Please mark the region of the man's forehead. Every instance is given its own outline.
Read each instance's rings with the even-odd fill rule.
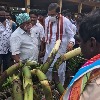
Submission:
[[[34,14],[30,14],[30,17],[39,17]]]
[[[30,24],[31,22],[31,20],[29,20],[23,23],[27,24]]]
[[[48,13],[52,13],[50,14],[55,13],[56,13],[56,10],[55,9],[53,10],[48,11]]]

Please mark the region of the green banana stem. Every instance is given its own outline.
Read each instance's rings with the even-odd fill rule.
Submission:
[[[38,69],[34,69],[30,71],[32,72],[31,73],[35,75],[37,75],[38,78],[42,86],[45,96],[46,100],[53,100],[51,89],[48,81],[46,76],[43,72]]]
[[[55,66],[57,70],[61,64],[65,61],[71,58],[80,54],[81,54],[81,48],[79,47],[75,49],[66,53],[58,58],[56,62],[54,64],[54,68]]]
[[[31,61],[29,60],[24,64],[27,66],[29,66],[34,69],[38,67],[39,65],[40,64],[35,61]]]
[[[24,66],[22,70],[23,72],[23,82],[24,96],[24,100],[33,100],[33,84],[32,80],[31,71],[29,70],[29,66]]]
[[[61,96],[63,94],[65,90],[61,83],[60,84],[58,73],[57,69],[53,69],[53,75],[52,73],[53,77],[53,80],[57,89]],[[54,66],[54,68],[55,68],[55,67]]]
[[[41,71],[45,73],[47,72],[55,57],[57,52],[58,52],[58,50],[60,46],[61,40],[57,40],[56,43],[49,56],[47,59],[47,60],[44,64],[40,66]]]
[[[77,48],[59,57],[55,63],[54,62],[53,71],[53,79],[57,88],[57,89],[61,95],[62,95],[65,90],[61,83],[59,81],[58,72],[57,71],[60,65],[65,61],[71,58],[80,54],[81,54],[81,49],[79,48],[81,47]]]
[[[60,83],[56,84],[57,89],[60,94],[63,95],[63,94],[65,90],[61,83],[59,82]]]
[[[22,84],[20,79],[18,75],[17,76],[13,75],[13,81],[12,88],[12,92],[13,100],[23,100],[23,93],[21,87]]]
[[[7,77],[10,77],[8,76],[15,74],[13,73],[24,65],[20,62],[21,63],[17,63],[8,68],[6,71],[4,71],[0,77],[0,86],[3,86],[1,85],[6,81]],[[3,87],[0,87],[1,88]]]

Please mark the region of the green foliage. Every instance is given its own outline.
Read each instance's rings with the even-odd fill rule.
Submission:
[[[70,71],[74,74],[78,71],[81,66],[86,62],[86,59],[84,59],[82,54],[79,55],[72,58],[67,61],[67,66]]]
[[[12,77],[9,76],[2,86],[4,88],[10,85],[11,85],[12,81],[13,81]]]

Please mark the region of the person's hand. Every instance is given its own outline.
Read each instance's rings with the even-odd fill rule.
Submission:
[[[39,58],[44,57],[45,53],[45,51],[41,52],[39,52],[39,57],[41,57]]]
[[[74,45],[73,42],[69,42],[67,47],[67,51],[71,51],[72,50]]]

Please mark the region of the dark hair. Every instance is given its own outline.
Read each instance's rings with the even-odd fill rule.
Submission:
[[[67,15],[70,19],[71,18],[71,14],[72,13],[68,12],[65,14],[65,18]]]
[[[38,14],[37,10],[31,10],[29,13],[29,15],[32,14],[36,15],[38,18]]]
[[[91,13],[84,17],[80,25],[79,32],[79,34],[83,41],[86,42],[92,37],[94,37],[99,43],[100,41],[100,9],[97,9],[91,12]]]
[[[77,25],[81,25],[80,24],[82,20],[82,18],[79,18],[75,21],[77,21]]]
[[[43,16],[47,15],[47,14],[46,10],[39,10],[38,13],[38,15],[42,15]]]
[[[55,10],[58,14],[60,12],[60,8],[58,4],[56,3],[51,3],[48,8],[48,12],[49,11]]]
[[[5,11],[5,8],[1,6],[0,7],[0,11]]]

